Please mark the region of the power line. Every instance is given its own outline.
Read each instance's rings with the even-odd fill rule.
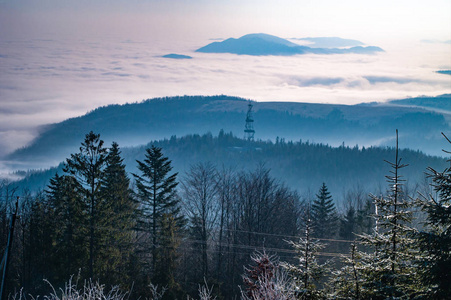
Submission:
[[[257,235],[261,235],[272,236],[290,238],[298,239],[302,236],[294,236],[277,234],[267,233],[257,232],[253,231],[249,231],[233,229],[224,229],[222,230],[230,231],[241,232],[245,233],[249,233]],[[340,242],[342,242],[351,243],[355,241],[336,239],[316,238],[313,239],[321,241]]]
[[[291,254],[296,254],[298,253],[294,250],[281,248],[278,248],[259,246],[244,245],[236,244],[221,243],[219,244],[215,244],[218,245],[240,249],[253,250],[261,250],[261,251],[265,250],[269,251],[286,253]],[[317,254],[321,256],[338,257],[342,257],[343,255],[344,254],[338,253],[318,252]],[[199,240],[185,239],[185,241],[206,245],[208,243],[205,241]]]

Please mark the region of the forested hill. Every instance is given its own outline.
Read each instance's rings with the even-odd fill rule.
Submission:
[[[261,165],[271,170],[271,175],[287,185],[303,194],[308,192],[315,193],[324,181],[337,200],[343,196],[343,192],[358,189],[367,193],[371,192],[376,193],[384,192],[386,187],[385,176],[389,174],[390,166],[383,160],[394,161],[394,148],[384,148],[374,147],[359,149],[355,147],[333,147],[325,145],[305,142],[286,142],[280,139],[276,142],[260,141],[250,143],[229,133],[225,133],[221,131],[217,137],[211,134],[199,135],[190,135],[178,138],[174,137],[150,143],[144,146],[125,148],[121,149],[128,172],[137,172],[137,160],[143,161],[146,148],[152,144],[162,148],[165,156],[172,160],[175,171],[179,172],[180,179],[190,167],[199,162],[211,162],[219,168],[232,168],[237,171],[249,171],[254,170]],[[431,166],[439,170],[447,166],[444,158],[427,156],[420,152],[409,150],[403,150],[399,152],[403,163],[409,164],[408,168],[402,170],[401,174],[408,181],[408,185],[413,188],[415,184],[423,182],[426,167]],[[57,172],[62,175],[62,166],[44,171],[32,172],[23,180],[14,184],[22,188],[41,189],[48,185],[48,180]],[[399,142],[402,147],[403,140]]]
[[[101,107],[82,116],[43,127],[39,136],[27,147],[18,150],[3,159],[11,163],[10,167],[18,169],[50,167],[57,164],[78,149],[80,142],[86,133],[92,130],[99,133],[108,144],[115,140],[122,146],[135,146],[144,144],[150,141],[190,134],[204,134],[208,132],[217,133],[222,129],[226,132],[231,132],[242,137],[248,103],[245,99],[226,96],[183,96],[177,97],[151,99],[138,103]],[[399,129],[402,146],[434,155],[442,155],[441,149],[447,146],[439,132],[450,132],[450,126],[442,113],[415,106],[415,101],[420,103],[422,98],[409,99],[409,106],[401,106],[390,104],[339,105],[285,102],[253,102],[255,135],[256,139],[275,141],[277,137],[295,141],[301,140],[338,146],[342,144],[365,146],[375,145],[392,147],[395,129]],[[437,99],[450,102],[450,95],[445,95],[439,98],[428,98],[429,102]]]
[[[445,112],[451,115],[451,94],[445,94],[440,96],[434,97],[424,97],[412,98],[397,100],[390,101],[391,104],[397,105],[412,106],[421,107],[432,110],[437,110]]]

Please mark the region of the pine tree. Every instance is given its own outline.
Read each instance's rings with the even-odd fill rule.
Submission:
[[[55,219],[52,209],[46,200],[42,193],[38,193],[31,203],[27,203],[30,207],[28,216],[21,214],[21,218],[27,218],[28,228],[28,241],[25,243],[23,251],[27,253],[28,259],[27,265],[29,274],[21,274],[24,279],[27,277],[28,287],[27,291],[34,294],[41,293],[46,290],[48,286],[43,279],[48,279],[53,280],[55,275],[55,263],[52,259],[55,251],[54,242]]]
[[[330,298],[335,299],[363,299],[361,291],[361,287],[363,283],[361,275],[361,270],[362,266],[361,261],[361,254],[357,250],[357,246],[355,242],[353,242],[350,247],[350,255],[343,256],[342,260],[344,265],[339,269],[332,272],[332,277],[331,281],[332,291]]]
[[[373,219],[374,211],[375,207],[373,202],[369,196],[363,207],[357,210],[357,214],[356,218],[358,230],[363,233],[369,234],[373,233],[375,222],[374,217]]]
[[[103,200],[105,208],[100,212],[104,221],[102,226],[107,229],[102,237],[102,241],[101,253],[103,262],[107,262],[100,266],[103,282],[107,283],[116,284],[121,283],[124,288],[130,288],[130,281],[132,281],[127,275],[127,269],[133,249],[135,240],[134,235],[136,203],[132,197],[131,191],[129,187],[130,181],[127,175],[119,147],[117,143],[113,142],[106,159],[106,164],[100,192]]]
[[[87,275],[86,270],[82,267],[87,265],[88,261],[88,238],[87,240],[88,229],[86,225],[89,220],[83,199],[83,187],[71,176],[59,176],[57,173],[51,180],[46,192],[49,211],[48,212],[52,225],[51,231],[47,234],[52,237],[53,251],[50,253],[51,261],[49,269],[53,269],[54,276],[54,284],[61,284],[67,280],[71,275],[77,274],[81,267],[84,275]]]
[[[293,280],[296,291],[296,298],[303,299],[322,299],[324,295],[322,291],[318,289],[319,280],[326,275],[329,270],[327,262],[320,264],[317,259],[318,252],[326,246],[312,237],[312,229],[310,215],[310,209],[308,206],[305,218],[305,232],[304,237],[301,237],[298,242],[289,241],[297,255],[296,257],[300,264],[295,265],[287,263],[283,263],[282,266],[286,269]]]
[[[442,172],[437,171],[429,166],[428,171],[428,175],[432,180],[432,187],[436,194],[422,195],[416,200],[417,204],[426,214],[425,228],[415,235],[417,244],[421,254],[418,263],[422,284],[424,291],[419,297],[425,299],[444,299],[451,295],[451,165]],[[444,137],[451,143],[446,136]]]
[[[413,282],[415,278],[415,274],[411,261],[413,257],[413,247],[412,240],[409,236],[412,231],[409,225],[412,219],[411,204],[409,200],[404,194],[402,190],[402,180],[399,171],[408,165],[401,164],[401,158],[398,157],[398,135],[396,136],[395,163],[388,162],[392,168],[391,175],[386,176],[390,188],[387,196],[382,197],[371,196],[374,200],[376,208],[376,227],[375,232],[371,235],[365,234],[361,236],[361,242],[372,249],[374,253],[361,253],[363,260],[362,274],[364,281],[362,290],[368,298],[379,299],[406,297],[413,292]]]
[[[340,236],[341,237],[348,240],[353,240],[355,236],[354,233],[358,232],[357,231],[357,219],[356,212],[353,206],[350,206],[347,210],[345,216],[340,221],[340,228],[339,232]]]
[[[176,181],[177,173],[169,174],[172,170],[171,162],[168,158],[163,156],[162,149],[152,145],[152,147],[147,149],[144,162],[137,161],[139,170],[141,171],[141,175],[133,174],[136,180],[137,195],[140,205],[139,209],[140,213],[139,228],[144,232],[150,236],[151,240],[149,244],[152,256],[151,269],[155,273],[157,260],[157,249],[160,243],[162,237],[161,224],[163,214],[171,214],[180,228],[183,223],[183,219],[180,215],[180,208],[179,199],[176,193],[176,189],[178,182]]]
[[[99,254],[99,241],[102,234],[101,231],[106,229],[99,226],[101,224],[100,213],[103,209],[102,205],[104,204],[101,197],[100,189],[106,165],[107,150],[103,146],[104,142],[100,139],[100,135],[91,132],[85,136],[85,139],[80,148],[79,153],[71,154],[70,158],[66,160],[66,165],[64,171],[70,174],[83,186],[85,197],[86,207],[88,208],[89,224],[89,260],[88,264],[89,270],[88,275],[90,279],[98,276],[97,272],[94,268],[95,265],[102,266],[104,262],[96,262]]]
[[[312,220],[313,232],[312,236],[319,238],[325,238],[330,237],[334,235],[336,229],[337,217],[335,205],[326,185],[323,183],[312,205],[311,214]]]

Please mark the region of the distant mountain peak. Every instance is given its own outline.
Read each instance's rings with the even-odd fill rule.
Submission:
[[[287,40],[273,35],[262,33],[255,33],[251,34],[248,34],[241,37],[237,40],[245,41],[247,40],[258,39],[263,40],[270,43],[273,43],[285,45],[291,47],[297,47],[300,45],[291,42]]]
[[[207,45],[196,50],[196,52],[211,53],[229,53],[241,55],[252,55],[256,56],[271,55],[287,56],[310,53],[315,54],[344,54],[349,53],[368,54],[372,54],[383,51],[381,48],[372,46],[368,47],[362,47],[363,43],[355,40],[347,40],[335,37],[331,38],[304,38],[307,40],[325,43],[328,41],[329,45],[334,42],[341,47],[345,44],[353,47],[344,49],[342,48],[314,48],[297,44],[276,36],[263,33],[255,33],[245,35],[237,39],[231,38],[221,41],[214,42]]]
[[[171,54],[164,55],[162,56],[163,58],[178,59],[192,59],[192,57],[190,56],[178,54],[171,53]]]

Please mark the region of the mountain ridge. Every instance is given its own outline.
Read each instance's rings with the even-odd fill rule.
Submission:
[[[95,109],[84,115],[58,123],[41,127],[41,133],[31,144],[8,155],[4,160],[9,162],[10,169],[29,169],[47,167],[58,163],[78,148],[79,142],[87,132],[92,130],[101,134],[107,144],[114,140],[124,147],[144,144],[151,140],[155,140],[190,134],[203,134],[207,132],[218,132],[222,129],[226,132],[243,133],[248,100],[242,98],[220,95],[216,96],[184,96],[149,99],[139,103],[106,106]],[[290,102],[253,102],[256,138],[275,141],[277,137],[295,141],[310,141],[338,146],[344,142],[348,145],[373,146],[388,146],[393,139],[394,130],[399,129],[401,137],[405,138],[405,148],[418,149],[429,154],[442,155],[440,150],[446,147],[439,132],[451,132],[450,127],[443,114],[431,111],[424,107],[387,105],[383,104],[347,105],[321,104]],[[440,99],[445,102],[451,99],[448,94],[440,98],[429,99]],[[416,98],[419,103],[426,98]]]
[[[346,54],[350,53],[361,54],[374,54],[378,52],[383,52],[384,50],[375,46],[369,46],[363,47],[359,45],[349,48],[312,48],[308,46],[296,44],[276,36],[262,33],[256,34],[248,34],[236,39],[232,37],[220,42],[216,41],[209,44],[196,50],[196,52],[211,53],[228,53],[242,55],[251,55],[255,56],[274,55],[286,56],[302,54]]]

